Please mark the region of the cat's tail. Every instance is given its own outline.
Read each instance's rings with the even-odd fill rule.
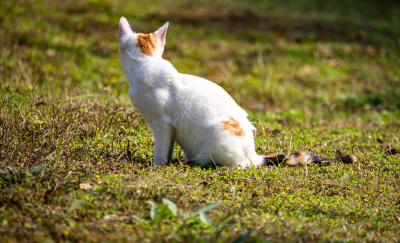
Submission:
[[[277,165],[281,164],[292,165],[297,165],[308,164],[313,163],[321,165],[327,165],[334,161],[349,164],[353,163],[357,161],[357,157],[353,155],[349,155],[333,157],[324,157],[321,155],[311,153],[299,152],[301,153],[278,154],[272,154],[264,156],[264,165]]]

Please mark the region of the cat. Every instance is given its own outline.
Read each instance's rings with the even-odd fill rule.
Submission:
[[[264,156],[256,153],[253,135],[254,127],[248,119],[248,115],[232,98],[223,88],[208,80],[195,76],[179,73],[170,62],[162,58],[166,41],[168,22],[153,33],[147,34],[137,33],[133,30],[125,17],[121,17],[119,24],[119,49],[121,65],[129,84],[128,94],[132,103],[142,115],[152,130],[155,142],[154,151],[154,165],[163,165],[172,160],[175,142],[179,144],[184,151],[185,159],[203,166],[207,165],[255,167],[266,165],[281,163],[289,165],[338,161],[350,164],[358,159],[354,155],[340,156],[333,158],[326,158],[320,155],[309,153],[297,153],[270,155]]]

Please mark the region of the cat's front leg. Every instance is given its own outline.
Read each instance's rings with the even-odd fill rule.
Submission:
[[[174,129],[171,125],[167,123],[162,121],[158,121],[151,124],[151,126],[153,133],[155,141],[154,154],[154,165],[163,165],[168,163],[168,160],[172,158],[173,146],[173,133]]]

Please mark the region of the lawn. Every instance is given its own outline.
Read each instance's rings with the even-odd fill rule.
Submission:
[[[400,7],[396,1],[321,1],[317,0],[267,1],[256,0],[214,1],[159,0],[149,1],[76,0],[54,1],[13,0],[0,2],[0,242],[47,242],[58,241],[103,242],[330,242],[399,242],[400,236]],[[249,168],[202,167],[184,162],[182,150],[176,145],[174,162],[166,166],[154,167],[152,161],[154,140],[150,129],[138,112],[130,105],[127,82],[120,66],[118,51],[118,20],[124,15],[137,32],[153,32],[166,22],[170,23],[164,56],[181,72],[205,77],[223,86],[248,113],[256,128],[256,149],[261,154],[308,151],[329,156],[340,154],[355,154],[360,160],[350,165],[269,166],[257,169]]]

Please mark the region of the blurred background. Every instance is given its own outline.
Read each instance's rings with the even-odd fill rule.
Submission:
[[[400,6],[397,1],[356,1],[344,0],[328,1],[312,0],[270,1],[252,0],[219,1],[205,0],[169,0],[135,1],[90,0],[86,1],[70,0],[9,0],[0,2],[0,88],[3,93],[50,102],[58,99],[78,101],[87,95],[100,104],[107,102],[128,105],[128,86],[119,63],[118,48],[118,21],[121,16],[126,16],[136,32],[153,32],[166,22],[170,22],[164,58],[169,59],[180,72],[193,74],[212,80],[225,88],[239,104],[254,112],[286,111],[311,113],[315,111],[331,112],[362,113],[368,111],[387,112],[399,115],[400,101]]]

